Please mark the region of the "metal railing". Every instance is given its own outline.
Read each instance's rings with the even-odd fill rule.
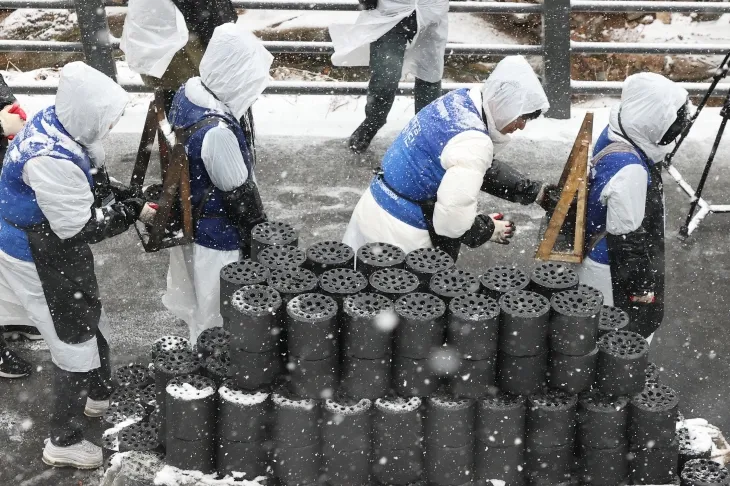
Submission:
[[[570,76],[571,55],[620,53],[625,54],[720,54],[730,51],[730,44],[617,43],[611,42],[580,42],[570,40],[570,13],[575,12],[667,12],[730,13],[730,3],[725,2],[566,0],[543,0],[542,4],[484,1],[450,1],[450,12],[494,14],[520,13],[542,15],[542,44],[533,45],[447,44],[446,57],[502,56],[516,54],[543,56],[543,81],[551,103],[550,117],[569,118],[572,94],[618,94],[622,88],[622,82],[580,81],[572,80]],[[110,35],[104,7],[123,7],[127,2],[120,0],[0,0],[0,9],[34,8],[43,9],[76,9],[82,42],[28,41],[0,40],[0,52],[83,52],[88,63],[111,76],[116,76],[116,69],[112,54],[120,42]],[[359,7],[357,0],[233,0],[234,7],[249,9],[328,11],[356,11]],[[368,84],[361,82],[303,82],[275,81],[265,92],[271,94],[365,94]],[[264,44],[270,52],[277,54],[323,55],[334,52],[331,42],[265,41]],[[54,82],[40,82],[32,84],[10,85],[16,93],[41,94],[53,93],[57,87]],[[704,83],[680,83],[692,93],[704,92],[709,85]],[[150,90],[142,84],[122,84],[129,92],[142,92]],[[401,83],[398,94],[411,94],[413,87],[412,83]],[[459,83],[444,83],[445,91],[466,85]],[[717,95],[724,95],[724,90],[717,90]]]

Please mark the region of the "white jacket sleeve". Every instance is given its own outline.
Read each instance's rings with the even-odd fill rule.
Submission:
[[[446,145],[441,155],[441,163],[446,172],[438,188],[433,221],[435,232],[440,235],[455,238],[462,236],[472,225],[477,214],[477,202],[484,175],[492,164],[493,146],[491,139],[484,133],[476,131],[468,131],[459,134],[451,139]]]
[[[206,133],[202,143],[201,156],[207,172],[213,184],[219,189],[226,192],[234,190],[243,184],[248,179],[248,172],[235,134],[228,128],[219,125],[212,128]]]
[[[23,168],[23,179],[34,191],[38,205],[48,221],[53,232],[57,234],[61,239],[66,239],[74,236],[81,231],[91,217],[91,209],[94,202],[94,197],[92,189],[86,176],[80,168],[68,160],[54,158],[49,156],[41,156],[29,160]]]
[[[621,168],[606,185],[601,193],[600,200],[607,208],[606,231],[614,235],[622,235],[637,230],[644,219],[648,181],[648,175],[645,169],[636,163]]]

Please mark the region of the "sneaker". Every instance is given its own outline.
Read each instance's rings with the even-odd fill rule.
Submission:
[[[46,439],[42,459],[45,464],[55,467],[71,467],[79,469],[95,469],[103,466],[103,460],[102,449],[88,441],[84,440],[76,444],[65,447],[56,446],[48,439]]]
[[[42,340],[43,338],[39,331],[38,331],[36,327],[28,326],[3,326],[3,336],[10,341],[14,341],[18,340],[22,337],[31,341]]]
[[[18,378],[30,376],[32,369],[32,365],[28,362],[12,351],[5,349],[0,352],[0,377],[7,378]]]
[[[110,399],[98,400],[94,400],[88,397],[85,408],[84,413],[87,417],[96,418],[103,416],[110,404]]]
[[[362,153],[368,148],[378,131],[378,130],[365,121],[353,132],[348,141],[348,146],[350,150],[358,154]]]

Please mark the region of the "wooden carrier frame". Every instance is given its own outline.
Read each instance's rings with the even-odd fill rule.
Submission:
[[[130,186],[141,191],[145,181],[154,143],[157,137],[159,149],[162,189],[155,218],[143,231],[137,223],[135,227],[146,252],[154,252],[168,248],[193,242],[193,227],[188,159],[181,143],[181,130],[172,128],[168,123],[165,111],[164,95],[161,90],[155,90],[154,99],[150,102],[131,179]],[[171,211],[176,198],[179,200],[181,209],[182,229],[180,234],[165,237],[165,230],[170,219]]]
[[[558,202],[548,223],[547,228],[538,247],[535,258],[539,260],[547,260],[571,263],[581,263],[584,257],[585,245],[586,212],[588,185],[588,165],[592,140],[593,120],[593,112],[588,112],[585,116],[583,122],[563,170],[559,183],[560,194]],[[574,234],[570,235],[573,239],[573,252],[557,252],[554,248],[571,206],[576,201],[576,217]]]

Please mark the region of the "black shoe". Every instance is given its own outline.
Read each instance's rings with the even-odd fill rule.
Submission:
[[[0,351],[0,377],[7,378],[19,378],[29,376],[32,369],[32,365],[10,350],[5,349],[5,350]]]
[[[28,326],[15,325],[11,326],[3,326],[3,335],[7,340],[14,341],[20,340],[23,337],[31,341],[42,340],[42,336],[36,327]]]
[[[366,120],[356,129],[350,137],[348,143],[349,150],[359,154],[363,152],[368,148],[379,129],[380,128],[375,128],[370,124]]]

